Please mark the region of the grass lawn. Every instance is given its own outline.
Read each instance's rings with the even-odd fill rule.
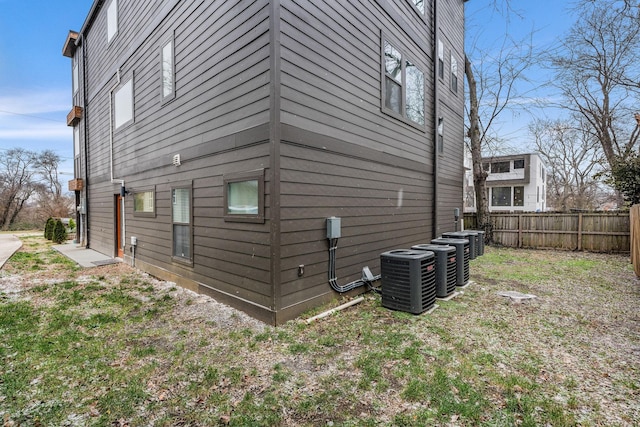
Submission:
[[[149,276],[122,264],[81,270],[59,254],[40,236],[23,236],[24,246],[0,271],[0,418],[5,426],[435,426],[635,426],[640,420],[640,286],[626,256],[566,252],[487,248],[485,255],[471,262],[472,284],[453,300],[438,302],[439,308],[429,314],[417,316],[382,308],[379,295],[366,294],[364,302],[311,324],[295,321],[274,329],[214,301]],[[496,294],[501,291],[516,291],[537,295],[537,299],[519,304]],[[307,317],[331,307],[322,307]]]

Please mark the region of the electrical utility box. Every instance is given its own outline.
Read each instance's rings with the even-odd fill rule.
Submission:
[[[337,239],[341,237],[341,217],[328,217],[327,220],[327,239]]]

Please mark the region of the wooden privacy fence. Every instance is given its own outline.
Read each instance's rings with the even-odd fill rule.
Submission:
[[[631,233],[631,258],[636,276],[640,277],[640,205],[634,205],[631,209],[630,213]]]
[[[630,226],[630,216],[628,212],[616,212],[614,213],[492,213],[491,218],[493,243],[510,247],[527,248],[543,248],[600,252],[629,252],[631,243]],[[475,214],[465,214],[465,228],[475,228]]]

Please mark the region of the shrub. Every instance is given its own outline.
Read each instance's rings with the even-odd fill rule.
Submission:
[[[67,234],[66,229],[64,225],[60,219],[58,219],[55,223],[55,225],[53,229],[53,239],[52,239],[54,242],[59,244],[64,242],[67,238]]]
[[[47,219],[45,226],[44,237],[49,240],[52,240],[53,236],[53,229],[55,225],[55,220],[51,217]]]
[[[69,222],[69,228],[72,232],[75,229],[76,225],[74,220],[72,219],[70,219]]]

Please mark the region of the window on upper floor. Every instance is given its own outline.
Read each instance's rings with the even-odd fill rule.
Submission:
[[[497,206],[501,207],[506,206],[511,206],[511,187],[493,187],[491,190],[491,206]]]
[[[74,157],[76,157],[80,155],[80,137],[79,124],[76,124],[73,129],[74,149]]]
[[[134,114],[133,83],[133,78],[131,78],[117,89],[113,94],[114,102],[114,107],[113,105],[115,119],[114,120],[114,127],[117,129],[124,125],[133,121]]]
[[[384,74],[382,94],[383,100],[382,107],[383,111],[399,117],[419,126],[425,126],[424,73],[414,64],[397,48],[391,43],[385,40],[383,44],[383,70]]]
[[[161,61],[161,81],[162,99],[165,100],[173,99],[175,95],[175,77],[174,44],[173,34],[169,39],[165,40],[161,47],[160,55]]]
[[[118,5],[117,0],[112,0],[109,5],[107,9],[107,41],[111,42],[112,40],[118,32]]]
[[[75,58],[73,62],[72,79],[72,86],[73,94],[74,96],[77,92],[79,88],[79,66],[78,62]]]
[[[425,7],[424,0],[411,0],[411,1],[416,8],[417,9],[423,14],[425,13]]]
[[[458,91],[458,67],[456,58],[451,53],[450,58],[450,62],[451,60],[450,67],[451,76],[450,83],[450,88],[452,92],[457,93]]]
[[[444,45],[442,41],[438,39],[438,76],[440,79],[444,79]]]
[[[510,172],[510,162],[508,161],[504,161],[500,162],[495,162],[491,163],[491,173],[506,173]]]
[[[437,131],[437,150],[438,154],[443,154],[444,152],[444,120],[443,116],[438,118]]]
[[[516,169],[524,169],[524,159],[515,159],[513,163],[513,168]]]

